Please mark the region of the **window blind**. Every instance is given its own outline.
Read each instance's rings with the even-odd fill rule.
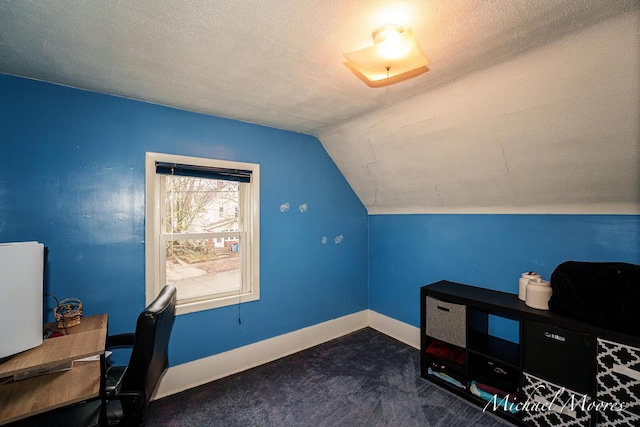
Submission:
[[[161,162],[156,162],[156,173],[159,174],[214,179],[247,183],[251,182],[251,178],[252,170],[235,169],[201,166]]]

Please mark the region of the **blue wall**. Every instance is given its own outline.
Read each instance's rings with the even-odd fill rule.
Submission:
[[[533,270],[548,280],[557,265],[566,260],[591,261],[616,261],[640,264],[640,216],[606,215],[376,215],[369,218],[370,235],[369,258],[369,305],[370,309],[415,326],[419,326],[419,290],[421,286],[440,280],[448,280],[518,294],[518,278],[523,272]],[[501,325],[496,321],[497,327],[493,334],[517,341],[511,330],[500,331]]]
[[[87,314],[110,313],[110,333],[129,331],[144,303],[144,152],[153,151],[261,163],[261,300],[241,306],[242,324],[238,324],[238,306],[179,316],[172,335],[170,355],[173,366],[368,308],[414,326],[419,326],[419,287],[443,279],[516,293],[518,278],[523,271],[535,270],[548,279],[555,266],[566,260],[640,262],[640,216],[592,215],[368,215],[364,208],[317,139],[309,136],[10,76],[0,75],[0,242],[38,240],[50,248],[46,291],[60,297],[80,297]],[[297,208],[304,202],[310,208],[303,214]],[[280,212],[282,203],[290,203],[290,211]],[[334,244],[335,236],[344,235],[342,244]],[[47,316],[51,318],[52,301],[48,301]]]
[[[162,152],[257,163],[261,164],[261,300],[242,305],[242,324],[238,325],[238,306],[178,316],[171,339],[170,358],[172,366],[366,309],[367,305],[367,212],[316,137],[294,133],[5,75],[0,75],[0,242],[38,240],[50,248],[46,291],[60,298],[76,297],[82,300],[86,315],[109,312],[111,333],[132,330],[137,315],[144,307],[144,190],[145,151]],[[292,206],[288,213],[279,211],[285,201]],[[51,319],[52,301],[48,301],[47,317]],[[337,235],[345,236],[341,244],[333,243]],[[298,208],[303,202],[309,206],[304,214]],[[324,235],[329,243],[320,243]]]

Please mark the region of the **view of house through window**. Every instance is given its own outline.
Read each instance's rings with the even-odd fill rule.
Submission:
[[[238,210],[239,196],[239,183],[231,181],[183,176],[163,175],[164,205],[162,220],[162,237],[165,249],[164,256],[166,283],[176,285],[182,300],[196,299],[213,294],[238,294],[242,287],[240,264],[242,247],[240,244],[242,235],[239,226]]]
[[[258,300],[260,296],[259,236],[260,210],[260,168],[258,164],[157,153],[146,153],[146,214],[145,218],[146,300],[149,304],[166,284],[174,284],[177,289],[176,313],[181,314]]]

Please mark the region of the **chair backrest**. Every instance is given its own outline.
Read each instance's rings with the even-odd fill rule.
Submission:
[[[127,369],[122,380],[121,392],[132,391],[142,393],[144,400],[144,407],[147,404],[162,374],[168,366],[168,344],[175,317],[176,289],[173,285],[166,285],[152,303],[139,315],[136,326],[134,343]]]

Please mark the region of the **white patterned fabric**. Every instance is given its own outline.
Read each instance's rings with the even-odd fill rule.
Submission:
[[[581,409],[588,405],[591,400],[589,396],[575,392],[553,383],[543,380],[525,372],[523,389],[526,399],[531,405],[523,410],[523,420],[531,426],[542,427],[589,427],[591,418],[589,412]]]
[[[623,412],[611,411],[603,411],[598,413],[597,424],[598,427],[636,427],[640,426],[640,416],[637,416],[629,412],[621,411]]]
[[[598,426],[617,427],[640,427],[640,349],[604,339],[598,338],[597,371],[597,397],[600,402],[623,404],[624,411],[605,411],[599,414]]]

